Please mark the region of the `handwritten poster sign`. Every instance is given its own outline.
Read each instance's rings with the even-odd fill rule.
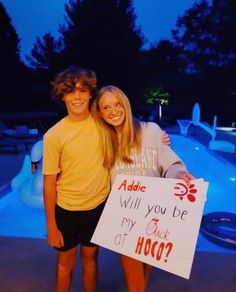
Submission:
[[[191,185],[186,185],[183,180],[134,176],[127,176],[119,175],[116,179],[103,212],[92,239],[94,243],[117,252],[131,257],[185,278],[189,279],[191,269],[203,210],[205,201],[208,184],[201,179],[193,180]]]

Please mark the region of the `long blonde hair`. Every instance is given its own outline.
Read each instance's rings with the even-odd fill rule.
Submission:
[[[100,89],[97,96],[92,105],[91,112],[93,116],[100,128],[101,135],[103,143],[104,160],[106,165],[110,167],[114,164],[116,157],[123,161],[127,163],[132,163],[133,161],[131,158],[131,149],[135,147],[139,152],[141,148],[141,122],[133,117],[130,103],[128,98],[121,89],[115,86],[109,85],[110,86],[105,86]],[[112,93],[118,100],[125,110],[126,116],[120,138],[118,141],[118,136],[115,130],[112,126],[105,122],[103,118],[99,114],[100,109],[99,106],[99,102],[102,96],[108,92]]]

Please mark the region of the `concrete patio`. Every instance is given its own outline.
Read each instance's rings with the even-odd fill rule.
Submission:
[[[48,246],[46,240],[0,237],[1,256],[0,267],[0,283],[1,291],[6,292],[50,292],[54,291],[54,276],[56,260],[56,253],[52,248]],[[188,280],[182,278],[158,269],[153,268],[147,292],[174,292],[178,291],[185,292],[235,292],[236,282],[236,255],[215,253],[196,252],[194,260],[190,279]],[[98,292],[124,292],[125,288],[123,276],[120,265],[118,255],[102,248],[101,247],[99,261],[100,271]],[[79,263],[79,254],[78,261],[73,277],[72,292],[82,291],[81,278],[81,271]]]

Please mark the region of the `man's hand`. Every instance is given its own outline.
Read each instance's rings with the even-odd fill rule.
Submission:
[[[47,238],[49,245],[53,246],[54,247],[60,248],[64,246],[64,240],[62,234],[58,228],[56,227],[48,227],[48,233]]]
[[[186,171],[181,170],[181,172],[180,170],[177,174],[177,178],[180,179],[184,180],[187,185],[189,185],[192,179],[193,181],[195,178],[194,176]]]
[[[161,138],[162,139],[162,143],[167,146],[169,146],[171,143],[169,136],[164,130]]]

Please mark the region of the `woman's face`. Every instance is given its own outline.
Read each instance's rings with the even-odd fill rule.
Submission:
[[[99,101],[99,111],[100,117],[104,119],[107,123],[114,127],[117,132],[121,131],[123,128],[126,116],[125,109],[114,94],[110,92],[105,92],[101,97]]]

